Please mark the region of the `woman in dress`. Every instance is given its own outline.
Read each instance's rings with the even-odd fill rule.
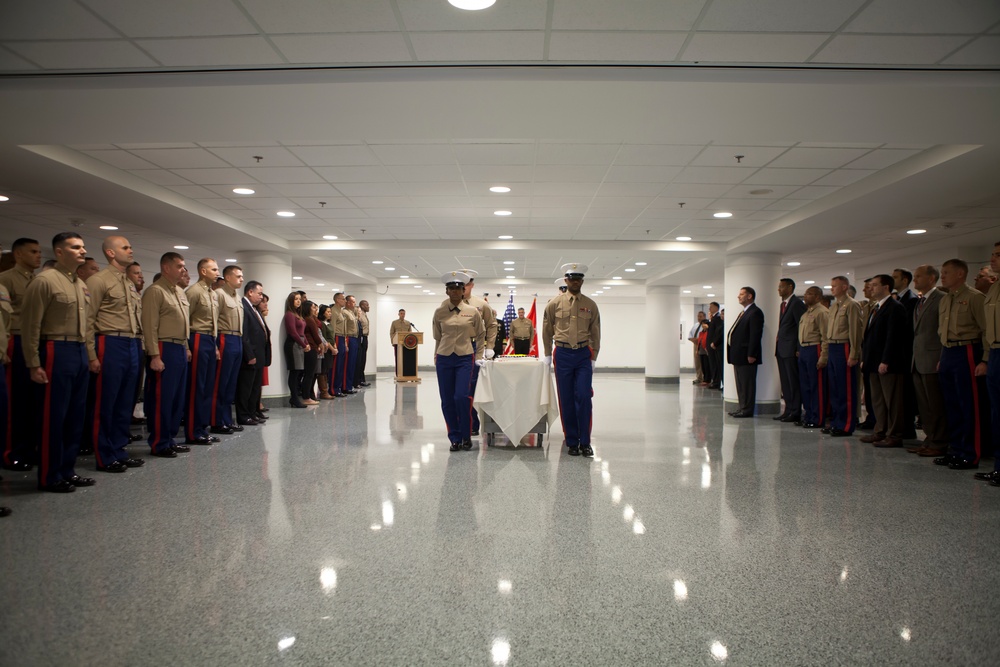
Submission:
[[[286,334],[284,349],[288,371],[288,377],[287,381],[290,394],[290,405],[294,408],[303,408],[307,407],[300,397],[300,387],[302,383],[303,370],[305,366],[305,352],[311,349],[305,337],[305,331],[306,325],[301,313],[302,309],[302,296],[297,292],[291,292],[286,299],[285,310],[283,322]]]
[[[319,305],[307,300],[302,304],[302,313],[305,325],[305,337],[309,345],[304,355],[304,367],[299,392],[302,402],[306,405],[319,405],[315,392],[316,377],[319,367],[320,356],[326,349],[320,332],[317,318]]]
[[[330,391],[332,387],[332,375],[337,352],[335,335],[331,324],[332,308],[328,305],[320,305],[318,313],[318,318],[320,326],[320,331],[326,348],[317,379],[319,384],[321,400],[332,400],[335,398]]]

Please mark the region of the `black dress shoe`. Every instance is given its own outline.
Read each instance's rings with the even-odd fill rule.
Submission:
[[[33,469],[32,464],[23,461],[19,461],[15,460],[9,464],[5,464],[1,467],[6,470],[23,472],[24,471],[29,471]]]
[[[467,439],[462,442],[462,449],[466,451],[470,451],[473,447],[473,443],[471,439]]]
[[[252,416],[259,421],[263,421],[268,419],[270,418],[262,413],[258,412]]]
[[[220,427],[212,426],[210,429],[210,433],[216,434],[229,435],[233,433],[233,430],[229,428],[224,426]],[[301,407],[305,407],[304,405]]]
[[[567,453],[571,456],[580,456],[580,451],[579,447],[568,447],[568,451]]]
[[[74,475],[67,481],[76,487],[82,487],[93,486],[97,483],[95,479],[86,477],[82,477],[78,475]]]
[[[793,422],[793,424],[798,427],[802,427],[804,423],[803,421],[800,420]]]
[[[457,442],[453,442],[450,446],[450,451],[453,452],[461,450],[462,446],[462,443]]]
[[[830,434],[832,431],[833,430],[829,427],[825,427],[821,429],[821,433],[826,434]]]
[[[0,507],[0,517],[4,517],[8,516],[12,514],[12,512],[11,508],[5,507]]]
[[[110,464],[106,466],[96,466],[97,471],[112,473],[123,473],[127,471],[127,466],[123,462],[115,461]]]
[[[230,429],[233,432],[241,432],[245,429],[241,426],[236,424],[227,424],[226,427]]]
[[[336,393],[332,395],[336,398],[342,398],[346,396],[346,394],[342,392],[338,393]]]
[[[126,467],[131,468],[135,468],[142,467],[145,463],[144,459],[133,457],[131,457],[123,461],[121,461]]]
[[[992,481],[995,479],[1000,479],[1000,471],[995,470],[990,472],[980,473],[974,473],[974,479],[984,481]]]
[[[261,407],[260,410],[262,412],[269,412],[269,408],[265,407]]]
[[[168,449],[156,451],[151,451],[151,455],[155,457],[168,458],[177,458],[177,453],[172,448],[168,448]]]
[[[362,387],[367,387],[371,386],[371,383],[367,382],[363,382],[358,384]]]
[[[187,439],[185,440],[185,444],[190,445],[211,445],[212,443],[208,436],[197,437],[199,438]]]
[[[259,425],[260,423],[258,420],[250,418],[239,419],[238,421],[240,425],[253,426]]]
[[[187,453],[191,452],[190,447],[180,444],[175,444],[170,447],[176,453]]]
[[[295,408],[301,408],[303,409],[307,407],[305,404],[300,401],[290,401],[290,407]]]
[[[208,436],[208,439],[210,443],[217,443],[221,442],[221,439],[215,436]]]
[[[978,469],[979,464],[969,459],[956,458],[947,466],[951,469],[957,470]]]
[[[68,493],[73,492],[77,489],[73,484],[66,480],[62,480],[52,485],[44,486],[39,484],[37,488],[41,491],[56,493]]]
[[[785,419],[785,415],[779,415],[771,418],[776,421],[781,421]]]
[[[801,421],[801,415],[789,415],[780,419],[781,422],[792,423]]]
[[[91,447],[81,447],[78,451],[78,455],[81,456],[91,455],[94,454],[94,449]]]
[[[131,424],[136,425],[144,424],[146,423],[146,419],[144,418],[140,418],[132,417],[131,420]]]
[[[474,436],[479,436],[480,434],[479,428],[471,431],[471,435]]]
[[[853,434],[840,429],[831,429],[830,433],[831,437],[849,437]]]
[[[585,457],[594,457],[594,450],[588,445],[581,445],[580,450],[580,454]]]
[[[861,430],[870,430],[874,429],[875,425],[875,421],[871,420],[867,420],[867,419],[858,424],[857,428]]]
[[[803,428],[811,429],[818,428],[820,424],[812,423],[800,423]]]
[[[146,438],[141,434],[130,434],[129,442],[131,443],[138,442]]]
[[[738,412],[732,415],[735,418],[753,418],[754,414],[751,412]]]
[[[350,390],[345,390],[344,393],[346,395],[353,395],[358,393],[357,390],[352,389]]]
[[[946,454],[945,456],[933,459],[933,463],[936,465],[945,466],[949,466],[953,462],[957,460],[956,458],[949,454]]]

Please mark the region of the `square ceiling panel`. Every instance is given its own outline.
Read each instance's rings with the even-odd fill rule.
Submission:
[[[252,35],[257,33],[257,29],[231,0],[171,0],[167,3],[160,0],[83,0],[83,4],[87,5],[115,28],[131,38],[212,35]]]

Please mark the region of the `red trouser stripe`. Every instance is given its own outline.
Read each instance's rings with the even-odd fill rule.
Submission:
[[[844,346],[845,358],[846,378],[845,382],[846,390],[846,396],[847,412],[845,422],[844,430],[851,433],[854,429],[853,419],[854,415],[853,399],[854,395],[852,377],[853,373],[851,372],[852,368],[849,364],[850,356],[850,344],[845,342]]]
[[[45,341],[46,356],[45,371],[48,381],[45,385],[44,404],[42,422],[41,470],[40,481],[44,486],[49,475],[52,463],[49,459],[51,431],[50,421],[51,417],[51,400],[52,374],[54,366],[54,341]]]
[[[13,388],[14,337],[10,336],[8,343],[6,354],[8,361],[6,368],[6,377],[8,393],[8,418],[6,428],[6,443],[3,455],[3,461],[8,464],[12,462],[13,442],[12,422],[13,418],[12,404]]]
[[[153,387],[154,419],[155,423],[153,435],[153,442],[158,444],[161,440],[161,436],[163,431],[163,414],[164,414],[162,402],[162,378],[163,372],[150,371],[151,377],[146,380],[153,382]],[[158,341],[158,352],[161,363],[163,360],[163,343]],[[150,448],[155,450],[155,447]]]
[[[194,343],[193,347],[188,395],[188,406],[187,415],[185,419],[185,432],[188,439],[194,439],[195,435],[195,428],[202,425],[195,423],[195,406],[197,402],[196,396],[200,341],[201,335],[196,333],[193,337]]]
[[[974,433],[975,461],[978,463],[981,453],[980,405],[977,379],[975,373],[975,369],[977,364],[975,359],[973,345],[966,345],[973,399],[974,421],[973,425]]]
[[[103,379],[103,375],[99,373],[96,379],[95,386],[93,425],[91,437],[97,465],[102,467],[106,465],[101,459],[99,443],[100,423]],[[103,364],[105,353],[105,335],[98,335],[96,349],[97,359]]]
[[[224,352],[227,336],[219,335],[218,349],[219,353],[217,363],[211,406],[211,412],[209,418],[210,423],[214,426],[222,426],[216,423],[216,413],[221,373],[223,365],[222,359],[224,356]]]

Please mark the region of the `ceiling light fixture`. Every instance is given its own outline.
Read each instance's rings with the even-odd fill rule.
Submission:
[[[448,0],[449,4],[459,9],[474,11],[485,9],[495,4],[496,0]]]
[[[325,283],[316,283],[316,286],[321,287],[325,286]]]
[[[815,281],[813,280],[808,280],[803,282],[805,283],[803,284],[811,285],[815,284]]]
[[[373,259],[372,264],[376,265],[380,265],[384,263],[383,261],[379,260],[374,260]]]
[[[116,230],[120,229],[116,226],[112,225],[101,225],[99,228],[103,230],[114,231],[112,230]]]
[[[507,193],[511,191],[511,188],[504,186],[494,186],[489,188],[490,191],[496,193]]]
[[[387,271],[393,271],[397,270],[393,267],[389,266],[391,267],[385,267],[384,270]]]
[[[292,279],[295,280],[301,280],[304,278],[301,276],[293,276]]]
[[[614,276],[613,275],[612,280],[620,280],[623,278],[620,276]]]
[[[228,258],[224,260],[224,261],[228,263],[235,263],[239,260],[235,258]]]
[[[913,235],[918,235],[926,233],[926,229],[910,229],[912,230],[907,230],[906,234]]]
[[[324,235],[322,238],[325,240],[337,240],[339,236],[333,235]]]
[[[691,292],[691,290],[683,290],[683,293],[688,294],[692,293]]]
[[[801,263],[796,261],[791,261],[786,263],[786,265],[790,267],[797,267],[801,265]]]
[[[422,285],[414,285],[413,287],[416,289],[421,289],[422,287]]]
[[[721,211],[713,214],[713,217],[718,218],[730,218],[734,215],[730,212]]]
[[[709,293],[705,295],[708,297],[715,297],[715,294],[713,293]]]
[[[512,212],[508,210],[498,210],[494,211],[494,216],[499,216],[504,217],[513,215],[512,214]]]
[[[853,251],[850,249],[838,249],[837,248],[836,253],[841,254],[849,254]]]
[[[233,191],[235,194],[244,195],[250,195],[255,194],[255,190],[249,188],[245,188],[239,187],[241,188],[234,188]]]
[[[514,265],[515,263],[515,261],[504,261],[503,264],[508,265]]]
[[[9,197],[2,195],[0,195],[0,202],[4,202],[9,201]]]
[[[509,240],[513,239],[513,236],[509,235],[502,235],[498,236],[498,239],[503,240]]]
[[[703,285],[703,289],[712,289],[712,286],[710,285]]]
[[[409,275],[400,275],[399,278],[404,279],[406,279],[410,277]]]
[[[277,214],[280,217],[284,217],[288,218],[295,217],[296,213],[289,211],[278,211]]]
[[[634,272],[637,270],[634,268],[627,268],[626,267],[625,272]]]
[[[678,241],[692,241],[691,237],[685,236],[680,236],[675,238]]]
[[[174,249],[182,250],[186,250],[189,249],[189,246],[185,245],[176,245],[175,244]]]
[[[645,266],[648,264],[645,262],[635,262],[635,265],[638,266]]]
[[[506,271],[511,271],[509,272],[515,271],[515,268],[508,268],[510,267],[503,269]]]

